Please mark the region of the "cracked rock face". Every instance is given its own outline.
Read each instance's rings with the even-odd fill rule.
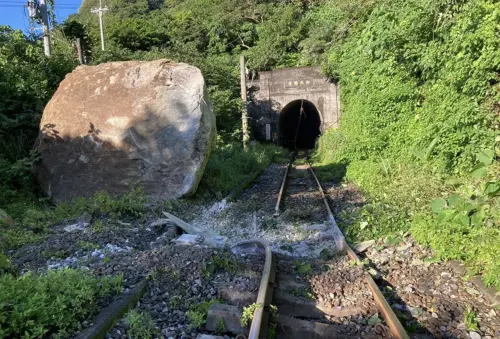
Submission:
[[[176,198],[194,193],[201,178],[216,136],[215,117],[200,70],[190,65],[163,60],[145,61],[112,62],[95,66],[80,66],[65,78],[44,110],[37,146],[41,154],[41,160],[37,168],[37,179],[46,193],[57,201],[64,201],[75,197],[88,196],[103,190],[113,195],[125,193],[134,187],[142,187],[147,196],[163,199]]]

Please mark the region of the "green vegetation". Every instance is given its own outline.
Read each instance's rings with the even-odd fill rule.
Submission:
[[[240,321],[241,327],[245,327],[252,322],[256,309],[261,308],[263,304],[258,303],[254,303],[252,304],[244,307]]]
[[[113,198],[103,192],[98,193],[90,198],[84,198],[76,199],[69,203],[61,204],[54,206],[50,206],[45,202],[19,212],[19,221],[13,225],[4,228],[0,236],[0,250],[13,249],[20,247],[28,243],[34,242],[44,238],[44,232],[48,226],[58,223],[64,220],[73,219],[80,216],[85,212],[95,217],[106,215],[112,218],[127,218],[131,217],[135,218],[142,217],[146,209],[146,199],[140,190],[134,190],[120,197]],[[102,231],[104,225],[101,220],[96,220],[92,225],[93,230],[97,232]]]
[[[251,72],[277,67],[321,65],[327,75],[340,82],[343,115],[339,130],[326,132],[319,141],[314,165],[322,180],[348,180],[360,187],[367,200],[363,207],[349,209],[339,218],[350,241],[382,237],[395,242],[402,233],[409,232],[422,244],[433,248],[437,260],[456,259],[464,261],[472,274],[482,274],[487,284],[500,287],[500,137],[499,32],[500,15],[497,0],[334,0],[300,1],[193,0],[137,1],[109,0],[106,16],[106,52],[100,51],[98,22],[87,8],[97,5],[97,0],[85,0],[79,12],[53,31],[54,52],[51,58],[44,57],[40,40],[5,27],[0,28],[0,160],[1,250],[13,249],[44,238],[47,226],[65,219],[77,218],[86,210],[95,218],[91,228],[98,233],[106,227],[100,216],[141,218],[145,211],[145,200],[135,193],[114,200],[102,194],[56,207],[39,195],[30,170],[39,157],[33,150],[41,112],[61,80],[77,63],[71,41],[78,37],[84,40],[89,63],[119,60],[169,58],[198,66],[204,74],[217,118],[219,137],[200,186],[201,193],[218,197],[226,194],[250,174],[267,166],[281,155],[277,148],[257,145],[244,153],[239,143],[240,133],[239,54],[246,55]],[[210,275],[220,269],[230,271],[223,263],[212,262],[205,271]],[[290,210],[289,220],[305,218],[315,211],[305,209],[298,214]]]
[[[498,103],[499,99],[498,72],[500,67],[498,31],[499,13],[493,0],[451,1],[421,1],[370,1],[359,7],[325,5],[310,15],[323,18],[329,10],[338,14],[330,20],[330,29],[336,30],[345,28],[347,32],[329,46],[324,66],[328,73],[339,78],[342,86],[343,117],[340,129],[323,134],[315,159],[319,166],[346,164],[346,178],[361,187],[368,199],[367,203],[354,217],[351,210],[343,216],[343,224],[351,241],[387,236],[400,231],[410,231],[420,243],[431,246],[439,259],[456,259],[464,261],[473,273],[482,273],[487,284],[500,287],[500,221],[498,192],[500,168],[497,159],[500,151]],[[341,1],[326,1],[332,5]]]
[[[0,276],[7,273],[14,274],[15,270],[10,260],[7,256],[0,252]]]
[[[182,298],[180,295],[174,295],[169,301],[169,306],[172,308],[177,308],[181,304]]]
[[[464,317],[464,323],[468,331],[479,331],[479,326],[476,313],[468,306],[465,312]]]
[[[293,263],[293,267],[297,272],[299,274],[303,276],[305,276],[311,273],[312,271],[312,267],[310,263],[305,263],[298,260],[294,260]]]
[[[226,333],[226,327],[223,319],[222,318],[218,320],[216,328],[216,334],[218,335],[222,335],[225,331]]]
[[[157,335],[158,331],[154,322],[150,314],[146,312],[134,310],[132,310],[127,313],[126,317],[126,321],[129,326],[127,333],[131,338],[150,339],[154,338],[155,335]]]
[[[83,250],[89,251],[92,250],[99,248],[99,244],[94,243],[86,241],[78,240],[80,241],[77,241],[76,245],[78,249]]]
[[[271,145],[264,145],[258,144],[250,148],[248,152],[244,152],[241,144],[233,143],[225,143],[219,138],[215,149],[211,155],[204,175],[200,184],[200,189],[203,191],[223,196],[227,194],[251,174],[266,168],[276,159],[280,157],[282,151],[277,146]]]
[[[198,304],[192,305],[187,313],[186,313],[190,322],[190,327],[193,329],[198,329],[205,325],[207,319],[208,311],[211,305],[215,303],[221,303],[221,301],[217,299],[211,299],[213,300],[203,302]]]
[[[267,336],[268,339],[275,339],[277,335],[277,329],[279,316],[278,314],[278,310],[277,306],[271,304],[270,306],[269,304],[269,310],[270,316],[268,329]]]
[[[37,135],[42,110],[64,76],[76,66],[77,62],[73,56],[71,43],[56,31],[53,48],[53,57],[47,59],[43,53],[43,46],[40,40],[25,36],[21,31],[15,31],[5,26],[0,26],[0,103],[0,165],[0,206],[15,220],[22,217],[24,210],[30,209],[39,204],[39,198],[33,182],[31,171],[32,164],[37,160],[37,154],[30,150]]]
[[[226,252],[222,253],[217,253],[212,255],[209,262],[203,270],[203,274],[205,277],[209,277],[220,272],[226,272],[230,274],[234,274],[239,267],[239,263],[233,258],[231,258],[230,254]]]
[[[89,319],[96,311],[99,298],[114,295],[121,292],[123,284],[123,276],[97,278],[80,271],[67,269],[63,271],[50,271],[44,275],[27,274],[20,277],[15,277],[9,274],[0,275],[0,288],[2,292],[0,296],[0,337],[25,338],[56,337],[69,336],[80,329],[82,321]]]
[[[311,300],[315,300],[316,299],[314,295],[306,288],[296,288],[290,292],[292,294],[298,297],[306,298]]]

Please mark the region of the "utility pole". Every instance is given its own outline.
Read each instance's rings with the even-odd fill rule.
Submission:
[[[48,13],[47,9],[46,0],[40,0],[40,7],[41,23],[43,27],[43,31],[44,51],[45,54],[48,58],[51,54],[50,37],[49,23],[48,18]]]
[[[91,9],[91,13],[97,13],[99,18],[100,32],[101,39],[101,43],[102,51],[106,50],[105,49],[104,40],[103,21],[103,13],[109,9],[106,7],[103,8],[102,5],[102,0],[100,0],[100,3],[99,8],[97,8]]]
[[[250,138],[248,124],[247,100],[246,74],[245,57],[242,54],[240,57],[240,68],[241,88],[242,110],[242,122],[243,142],[243,146],[245,151],[249,150],[248,149],[248,145]]]
[[[77,53],[80,64],[84,64],[83,50],[80,37],[79,39],[78,37],[76,40],[76,45]]]

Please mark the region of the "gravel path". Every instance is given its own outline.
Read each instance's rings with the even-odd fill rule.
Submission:
[[[211,206],[203,208],[200,214],[188,219],[191,224],[227,236],[231,243],[250,239],[259,238],[267,240],[271,245],[273,251],[299,257],[319,257],[321,252],[335,247],[326,212],[315,182],[304,165],[295,165],[291,167],[279,217],[273,217],[278,191],[287,165],[272,164],[257,179],[252,186],[244,190],[235,202],[229,203],[225,201],[215,203]],[[326,186],[331,189],[333,184]]]
[[[225,250],[218,250],[196,246],[167,246],[154,256],[158,259],[152,270],[152,278],[147,293],[138,303],[137,310],[148,313],[152,317],[157,329],[157,337],[172,338],[194,338],[204,330],[194,327],[188,311],[196,310],[198,306],[217,297],[217,287],[224,283],[231,283],[241,289],[258,289],[260,278],[260,273],[263,268],[263,258],[250,256],[235,255]],[[106,338],[129,338],[128,333],[129,326],[125,318],[121,320],[108,334]],[[246,270],[256,271],[252,278],[240,278],[234,273]]]
[[[320,307],[331,309],[336,311],[357,310],[353,315],[340,316],[325,315],[323,320],[313,320],[336,326],[339,334],[362,338],[371,335],[382,338],[391,338],[389,328],[383,323],[383,319],[379,316],[375,301],[365,279],[362,267],[354,265],[344,255],[334,256],[328,259],[303,259],[299,260],[285,255],[278,255],[277,268],[280,273],[295,277],[296,282],[308,285],[308,291],[295,291],[291,293],[315,300]]]
[[[380,273],[382,277],[377,281],[390,301],[391,306],[402,319],[406,319],[406,326],[414,330],[418,333],[426,333],[436,338],[460,338],[485,339],[500,338],[500,311],[471,283],[463,280],[462,276],[454,272],[449,263],[433,263],[429,260],[432,256],[431,252],[416,244],[411,238],[407,237],[405,241],[396,246],[385,245],[382,241],[368,250],[365,255]],[[469,321],[466,325],[466,315],[469,315]]]

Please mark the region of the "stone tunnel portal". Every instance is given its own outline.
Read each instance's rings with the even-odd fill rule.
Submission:
[[[279,118],[280,142],[282,146],[292,149],[310,149],[314,148],[316,140],[320,134],[321,119],[319,111],[313,103],[309,101],[298,99],[290,102],[282,109]]]

